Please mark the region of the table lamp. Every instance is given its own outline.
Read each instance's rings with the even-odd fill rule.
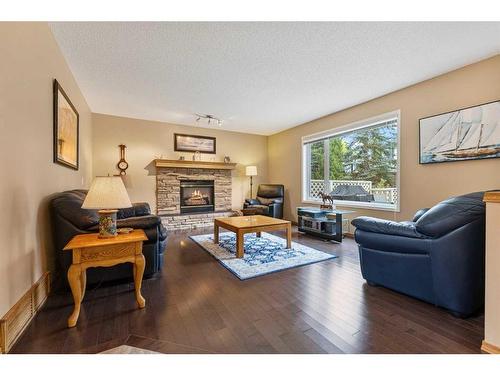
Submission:
[[[253,182],[252,178],[253,176],[257,176],[257,166],[247,166],[246,169],[246,176],[250,176],[250,198],[253,198]]]
[[[99,238],[107,238],[117,236],[116,217],[117,209],[131,207],[132,205],[122,180],[121,176],[99,176],[94,179],[81,208],[88,209],[99,210]]]

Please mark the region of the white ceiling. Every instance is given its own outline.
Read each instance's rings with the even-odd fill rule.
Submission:
[[[113,22],[67,22],[50,24],[53,32],[93,112],[189,125],[195,125],[195,113],[213,114],[224,120],[223,130],[269,135],[380,96],[443,73],[500,53],[500,23],[429,23],[372,23],[352,22],[304,23],[172,22],[155,23]]]

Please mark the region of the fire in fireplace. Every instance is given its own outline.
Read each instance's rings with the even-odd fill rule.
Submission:
[[[180,209],[181,213],[189,213],[210,212],[214,211],[214,180],[183,180],[180,184],[180,201],[181,205]]]

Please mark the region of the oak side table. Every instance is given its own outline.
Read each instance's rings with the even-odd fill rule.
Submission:
[[[137,229],[125,234],[120,234],[115,237],[109,238],[98,238],[98,233],[85,234],[76,236],[65,246],[63,250],[72,250],[72,264],[69,269],[67,277],[70,285],[74,301],[74,309],[68,320],[68,327],[75,327],[79,316],[81,303],[85,294],[86,282],[86,269],[92,267],[109,267],[123,263],[132,263],[135,288],[135,295],[139,308],[145,308],[145,300],[141,294],[141,288],[145,265],[145,260],[142,250],[143,241],[147,241],[147,237],[142,229]]]

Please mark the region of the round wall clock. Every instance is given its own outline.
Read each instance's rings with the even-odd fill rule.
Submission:
[[[118,163],[117,162],[117,166],[120,171],[120,175],[126,175],[126,170],[127,170],[129,166],[127,161],[125,159],[125,150],[126,146],[124,144],[120,144],[122,145],[119,145],[120,149],[120,159]]]

